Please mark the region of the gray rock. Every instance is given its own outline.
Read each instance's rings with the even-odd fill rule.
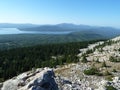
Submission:
[[[1,89],[3,85],[3,83],[0,83],[0,90],[1,90]]]
[[[28,86],[28,88],[31,88],[32,86],[32,90],[58,90],[58,86],[55,81],[54,79],[55,75],[53,71],[54,70],[50,70],[46,72],[43,74],[43,77],[37,78],[33,83]]]

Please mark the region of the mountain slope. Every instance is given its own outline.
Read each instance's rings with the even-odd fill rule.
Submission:
[[[84,41],[94,40],[105,39],[104,37],[98,34],[86,34],[78,33],[80,34],[75,34],[59,35],[43,35],[39,34],[41,35],[37,34],[22,34],[14,35],[16,34],[12,35],[0,35],[0,49],[5,49],[10,48],[21,47],[30,46],[42,44],[46,44],[59,43],[75,42]]]
[[[87,48],[81,49],[79,50],[81,51],[79,55],[80,61],[76,63],[66,64],[59,66],[56,68],[51,68],[53,69],[47,68],[42,68],[34,69],[31,71],[26,72],[2,83],[1,84],[2,90],[47,90],[51,89],[56,90],[119,90],[120,88],[120,52],[119,54],[120,48],[120,37],[116,37],[116,38],[106,41],[98,42],[94,44],[90,44]],[[87,63],[83,62],[83,59],[84,61],[86,57]],[[53,89],[53,86],[55,88],[57,89]],[[114,58],[109,58],[112,57]],[[84,60],[83,58],[84,56]],[[54,74],[55,72],[55,76]]]

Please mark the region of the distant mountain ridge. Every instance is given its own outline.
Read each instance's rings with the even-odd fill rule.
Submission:
[[[30,24],[28,23],[24,24],[20,24],[8,23],[0,23],[0,28],[29,28],[38,26],[40,25]]]
[[[70,23],[64,23],[53,25],[43,25],[27,24],[16,24],[4,23],[0,23],[0,28],[18,28],[19,30],[26,31],[35,31],[50,32],[67,32],[65,31],[69,32],[68,31],[72,33],[70,34],[76,34],[74,35],[78,34],[76,35],[81,34],[79,35],[86,33],[84,34],[89,34],[89,33],[93,34],[97,34],[103,36],[101,37],[111,38],[115,37],[119,35],[120,35],[120,29],[115,28],[111,27],[104,27],[96,26],[82,25],[78,25]]]
[[[89,34],[89,31],[91,33],[92,31],[92,34],[97,34],[107,38],[112,38],[116,36],[120,35],[120,29],[118,29],[111,27],[103,27],[95,26],[83,25],[79,25],[64,23],[60,24],[52,25],[43,25],[35,27],[25,28],[19,28],[20,30],[29,31],[40,31],[47,32],[45,31],[58,32],[62,32],[69,31],[73,34],[78,33],[76,34],[80,33],[78,34],[83,34],[84,33]]]
[[[118,29],[111,27],[100,27],[96,26],[82,25],[77,25],[69,23],[64,23],[53,25],[42,25],[26,24],[14,24],[2,23],[4,24],[0,24],[0,28],[18,28],[20,30],[24,31],[28,31],[45,32],[69,32],[71,33],[63,34],[38,34],[40,33],[32,34],[24,34],[8,35],[0,35],[0,48],[6,48],[21,47],[35,45],[42,44],[59,43],[74,42],[85,41],[105,39],[110,39],[120,35],[120,29]]]
[[[74,32],[88,29],[92,28],[92,26],[84,25],[78,25],[66,23],[60,23],[62,24],[50,25],[43,25],[35,27],[30,28],[32,27],[28,28],[20,28],[20,30],[21,30],[30,31],[28,30],[33,31],[73,31]]]

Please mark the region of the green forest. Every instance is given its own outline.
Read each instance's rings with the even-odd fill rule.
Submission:
[[[26,47],[16,48],[8,50],[0,51],[0,81],[3,81],[17,75],[21,73],[33,69],[31,68],[35,68],[48,67],[54,67],[54,68],[58,65],[62,65],[66,63],[74,63],[79,61],[79,57],[78,59],[77,55],[79,52],[80,54],[79,49],[84,48],[88,46],[88,44],[91,44],[96,42],[100,40],[95,40],[97,41],[91,41],[77,42],[58,44],[53,44],[39,45]]]
[[[5,35],[0,35],[0,50],[10,49],[14,48],[31,46],[37,45],[48,44],[63,43],[77,42],[86,41],[94,40],[105,39],[103,36],[96,34],[91,34],[90,31],[88,35],[88,33],[83,33],[84,32],[80,33],[74,33],[65,35],[63,34],[59,35],[55,35],[49,34],[51,35],[41,34],[19,34],[15,35],[17,34]]]

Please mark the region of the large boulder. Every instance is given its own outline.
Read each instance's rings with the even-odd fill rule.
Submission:
[[[54,70],[47,70],[47,71],[43,73],[43,75],[35,80],[34,81],[34,82],[29,85],[28,84],[28,89],[32,87],[32,90],[58,90],[58,86],[55,81],[54,79],[55,75],[53,71]]]
[[[26,72],[16,77],[11,79],[4,82],[2,86],[1,84],[2,89],[1,87],[0,90],[58,90],[58,86],[55,80],[55,75],[53,70],[49,68],[44,68],[42,71],[40,68],[39,72],[37,69],[35,72],[31,72],[30,70],[30,72]]]

